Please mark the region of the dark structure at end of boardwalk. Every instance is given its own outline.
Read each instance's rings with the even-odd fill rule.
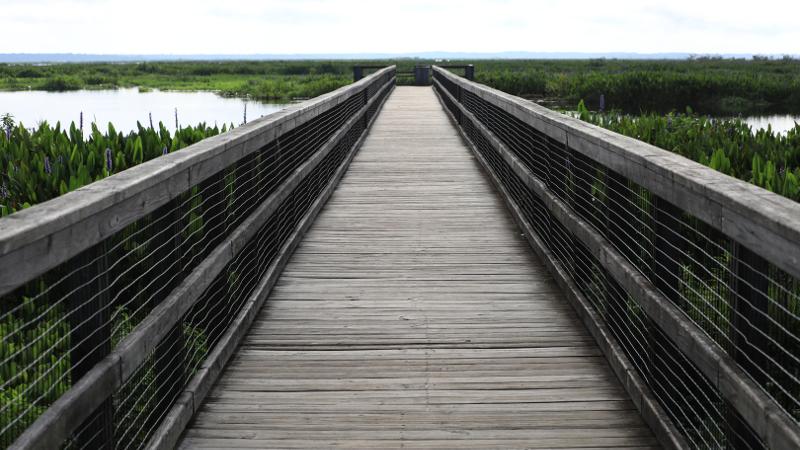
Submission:
[[[0,221],[0,311],[4,333],[0,444],[14,448],[300,448],[800,448],[800,205],[646,144],[609,132],[475,83],[439,67],[423,68],[432,87],[396,87],[395,67],[381,68],[351,85],[108,178]]]

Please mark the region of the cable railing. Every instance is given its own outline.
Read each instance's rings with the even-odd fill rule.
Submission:
[[[544,260],[607,355],[611,365],[662,442],[674,448],[800,448],[800,204],[642,142],[628,138],[459,77],[439,67],[434,67],[434,89],[502,194],[532,246]]]
[[[264,301],[293,250],[340,179],[395,82],[395,66],[378,71],[350,85],[130,169],[0,220],[0,446],[15,448],[126,449],[171,448],[209,390]]]

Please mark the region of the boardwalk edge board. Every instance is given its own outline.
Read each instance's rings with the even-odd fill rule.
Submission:
[[[685,314],[670,302],[598,233],[587,223],[578,217],[543,185],[500,141],[435,79],[438,95],[446,95],[492,145],[511,168],[530,188],[536,191],[559,222],[580,239],[623,288],[630,293],[643,309],[662,329],[668,336],[735,408],[756,432],[773,449],[788,449],[800,447],[800,432],[795,421],[749,377],[738,366],[732,358],[723,351],[697,326],[685,318]],[[457,127],[483,165],[492,175],[492,179],[499,186],[499,180],[460,127]],[[514,215],[525,224],[526,237],[533,231],[514,205]],[[514,203],[503,187],[503,195],[510,204]],[[547,256],[548,264],[559,264]],[[461,85],[469,82],[458,78],[457,83]],[[436,69],[450,77],[455,78],[450,73]],[[537,247],[544,245],[537,240]],[[574,289],[564,288],[568,293]],[[594,325],[586,324],[591,330]]]
[[[442,100],[441,95],[450,95],[447,90],[435,90],[449,117],[488,176],[508,207],[514,220],[524,233],[526,239],[531,247],[544,263],[566,295],[571,305],[598,344],[616,375],[630,396],[645,421],[652,429],[660,443],[667,449],[685,449],[689,447],[674,424],[639,375],[617,341],[610,332],[604,322],[577,288],[571,278],[562,268],[525,219],[516,203],[510,196],[492,168],[488,164],[469,138],[463,131]],[[480,122],[472,121],[477,126],[482,126]],[[462,108],[462,114],[471,114]]]
[[[17,440],[10,448],[16,449],[39,448],[57,448],[103,402],[125,383],[160,341],[181,318],[199,299],[204,290],[245,245],[272,213],[293,190],[323,159],[356,122],[363,119],[367,111],[378,101],[385,101],[381,94],[391,92],[395,78],[391,78],[337,132],[333,134],[325,144],[295,171],[202,262],[184,280],[164,301],[157,305],[145,319],[113,349],[111,353],[95,366],[47,409]],[[369,82],[383,75],[386,71],[381,71],[365,79]],[[183,394],[178,398],[179,402],[187,400]],[[292,238],[301,238],[293,233]]]
[[[253,322],[294,251],[337,186],[363,143],[372,124],[394,88],[392,79],[381,91],[388,90],[378,105],[377,111],[360,137],[323,192],[283,246],[278,257],[236,318],[187,386],[179,402],[175,404],[153,436],[147,446],[148,450],[167,450],[175,448],[184,430],[208,394],[232,355],[250,328]],[[380,98],[380,93],[373,98]]]

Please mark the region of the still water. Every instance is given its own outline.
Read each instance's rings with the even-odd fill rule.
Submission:
[[[149,126],[149,114],[152,114],[153,123],[163,122],[168,129],[174,130],[176,110],[180,126],[195,125],[204,122],[210,125],[232,124],[239,126],[244,120],[245,104],[249,121],[284,108],[287,105],[265,103],[239,98],[224,98],[212,92],[191,92],[159,91],[141,92],[136,88],[111,90],[85,90],[66,92],[23,91],[17,92],[0,92],[0,115],[11,113],[16,122],[30,128],[45,120],[53,125],[60,120],[63,129],[73,122],[78,123],[81,111],[83,113],[85,130],[91,122],[97,123],[99,128],[104,131],[110,121],[119,132],[135,130],[137,120],[144,126]]]
[[[760,129],[766,129],[769,125],[774,133],[779,134],[786,135],[789,130],[795,128],[795,123],[800,124],[800,115],[765,115],[761,116],[745,116],[740,118],[751,127],[753,134]],[[580,116],[577,111],[567,110],[569,111],[562,111],[563,113],[576,118]]]
[[[0,92],[0,115],[11,113],[17,122],[31,128],[46,119],[52,126],[59,120],[64,127],[79,120],[80,113],[83,112],[85,128],[89,123],[96,122],[101,130],[105,130],[108,122],[112,122],[117,130],[125,132],[135,129],[137,120],[147,127],[151,113],[155,125],[161,120],[169,130],[175,129],[175,112],[177,108],[178,122],[184,126],[205,122],[211,125],[233,124],[237,126],[243,122],[246,104],[248,121],[284,108],[286,104],[274,104],[236,98],[225,98],[211,92],[193,92],[159,91],[141,92],[136,88],[111,90],[84,90],[60,93],[36,91]],[[786,115],[749,116],[743,119],[756,130],[771,125],[774,132],[785,133],[795,126],[795,122],[800,123],[800,116]]]
[[[742,119],[755,130],[759,129],[766,128],[770,125],[773,131],[782,134],[786,134],[789,130],[794,128],[796,123],[800,123],[800,116],[784,115],[769,115],[763,116],[746,117]]]

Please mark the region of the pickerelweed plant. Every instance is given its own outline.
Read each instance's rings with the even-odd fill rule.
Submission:
[[[116,131],[112,124],[104,133],[93,123],[87,136],[80,130],[80,123],[72,123],[68,129],[43,123],[33,129],[27,129],[7,115],[3,122],[5,132],[0,133],[0,210],[4,216],[37,203],[48,200],[141,163],[184,148],[207,137],[228,131],[229,127],[209,127],[204,124],[178,129],[173,135],[160,123],[157,128],[137,126],[137,130],[124,134]],[[0,298],[0,447],[6,447],[77,381],[73,376],[74,356],[75,298],[70,278],[74,268],[63,266],[53,270]],[[157,216],[153,213],[130,224],[107,240],[108,258],[115,261],[109,268],[110,277],[122,287],[114,296],[109,322],[113,347],[137,325],[152,309],[153,284],[148,265],[144,263],[148,246],[164,238],[152,224]],[[121,394],[114,397],[114,402],[127,402],[121,407],[146,417],[155,414],[150,399],[157,394],[153,383],[142,383],[138,380],[122,387]],[[199,366],[209,349],[206,331],[193,323],[184,323],[182,332],[191,339],[186,342],[189,376]],[[209,232],[197,210],[202,201],[195,186],[187,226],[178,232],[191,250],[199,252],[199,246],[191,245]],[[145,437],[125,435],[121,440],[143,446]],[[145,379],[155,373],[151,364],[145,367]],[[119,422],[114,427],[125,429]],[[131,395],[130,389],[140,389]]]
[[[777,133],[770,128],[755,130],[741,119],[717,119],[695,114],[689,109],[684,113],[629,115],[616,112],[600,113],[590,112],[581,101],[576,115],[582,120],[646,142],[681,155],[726,174],[754,184],[796,201],[800,201],[800,123],[785,134]]]
[[[145,128],[139,123],[136,130],[126,134],[117,131],[111,123],[103,132],[93,122],[88,136],[74,123],[64,130],[58,122],[54,127],[45,122],[33,129],[27,129],[21,124],[15,124],[11,115],[0,118],[4,131],[0,136],[0,217],[53,198],[151,159],[176,151],[203,139],[227,131],[230,126],[208,126],[204,123],[180,128],[172,135],[161,122],[155,127]]]

